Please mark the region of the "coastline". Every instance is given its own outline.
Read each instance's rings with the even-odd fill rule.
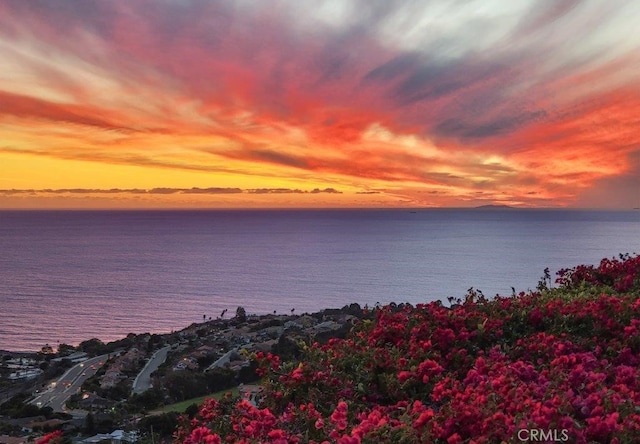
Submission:
[[[165,340],[191,332],[205,326],[222,330],[233,326],[239,323],[236,317],[230,317],[226,319],[220,318],[205,320],[202,322],[194,322],[187,326],[179,330],[174,330],[170,332],[131,332],[117,339],[104,341],[95,337],[89,337],[77,344],[71,344],[61,343],[63,347],[70,347],[74,349],[82,348],[82,344],[97,341],[106,346],[115,346],[133,338],[154,336]],[[290,314],[279,314],[275,313],[263,314],[250,314],[246,315],[246,321],[241,322],[250,325],[266,321],[275,320],[283,322],[294,322],[298,319],[306,317],[318,318],[343,314],[361,314],[369,308],[361,308],[359,304],[353,303],[339,308],[326,308],[312,313]],[[0,349],[0,355],[7,355],[18,358],[23,357],[28,358],[43,354],[57,354],[56,347],[46,342],[40,350],[10,350]],[[43,352],[43,349],[52,347],[52,351]]]

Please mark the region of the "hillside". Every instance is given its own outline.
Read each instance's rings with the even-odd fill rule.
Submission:
[[[633,442],[640,434],[640,346],[640,257],[626,255],[616,259],[604,259],[597,267],[583,266],[560,271],[554,289],[547,277],[540,281],[539,291],[488,300],[474,293],[448,307],[440,303],[421,305],[392,305],[375,309],[355,325],[346,339],[332,339],[326,345],[309,344],[297,361],[284,362],[271,353],[255,355],[264,376],[262,397],[256,406],[243,399],[207,400],[194,420],[185,421],[175,434],[179,442],[370,443],[509,443],[538,438],[580,443]]]

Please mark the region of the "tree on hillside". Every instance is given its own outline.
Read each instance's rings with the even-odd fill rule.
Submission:
[[[90,435],[94,435],[96,432],[95,419],[93,414],[89,412],[85,418],[84,430],[86,434]]]
[[[235,318],[240,322],[246,322],[247,318],[246,314],[246,310],[241,306],[239,306],[236,311],[236,313]]]
[[[64,343],[60,343],[58,346],[58,355],[61,356],[66,356],[72,353],[76,350],[74,346]]]

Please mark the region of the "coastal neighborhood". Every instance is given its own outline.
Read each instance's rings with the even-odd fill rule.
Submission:
[[[313,314],[291,315],[247,315],[241,306],[230,320],[221,318],[193,324],[182,330],[166,334],[130,334],[121,340],[106,344],[94,338],[75,346],[61,344],[55,349],[48,344],[36,353],[2,352],[0,364],[0,444],[17,444],[33,441],[47,432],[62,430],[78,444],[152,442],[161,437],[170,440],[180,414],[189,414],[208,395],[219,396],[225,393],[256,403],[260,393],[260,379],[256,372],[257,364],[255,358],[257,353],[276,353],[283,359],[295,359],[304,344],[323,343],[334,337],[343,337],[365,312],[356,303],[341,309],[329,309]],[[174,408],[180,402],[188,408]]]

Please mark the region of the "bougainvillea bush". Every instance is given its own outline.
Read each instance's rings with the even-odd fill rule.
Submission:
[[[257,406],[234,398],[206,401],[195,419],[184,419],[175,438],[184,443],[479,443],[525,442],[620,443],[638,442],[640,427],[640,257],[627,255],[602,261],[599,266],[581,266],[560,271],[555,287],[539,286],[540,291],[489,300],[471,291],[465,300],[448,308],[439,302],[422,305],[394,305],[377,308],[356,325],[346,339],[335,339],[324,345],[308,344],[300,361],[283,363],[273,354],[257,354],[264,377],[264,393]]]
[[[61,430],[57,430],[46,434],[35,441],[35,444],[61,444],[63,441],[63,433]]]

